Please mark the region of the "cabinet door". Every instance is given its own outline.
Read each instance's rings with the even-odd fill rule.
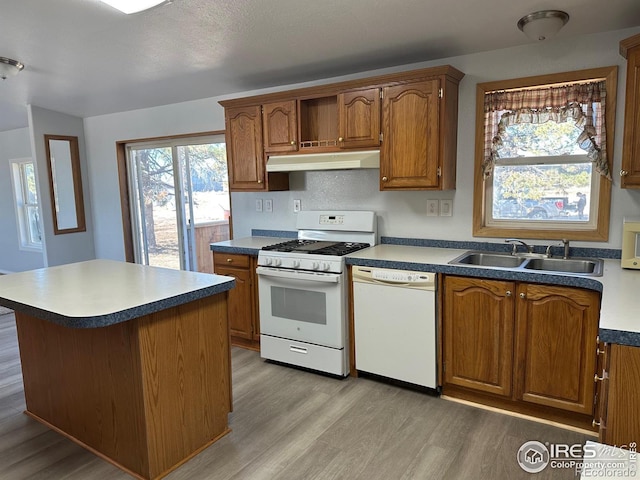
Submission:
[[[226,143],[229,173],[230,190],[265,190],[265,169],[262,142],[261,106],[250,106],[248,107],[233,107],[225,110],[226,128]]]
[[[263,105],[263,123],[264,145],[264,151],[268,153],[296,151],[298,149],[297,134],[298,125],[297,127],[296,100],[291,101],[277,102]]]
[[[228,291],[228,316],[231,335],[249,340],[253,340],[254,310],[254,297],[253,276],[251,271],[247,269],[229,267],[219,263],[215,263],[215,273],[219,275],[232,276],[236,281],[236,286]]]
[[[640,348],[636,347],[613,344],[610,350],[609,386],[606,421],[607,421],[604,442],[611,445],[628,446],[632,441],[637,443],[640,438],[640,410],[637,406],[640,402]]]
[[[513,294],[515,285],[509,282],[447,276],[445,279],[443,329],[444,345],[444,383],[509,397],[512,392],[514,308]]]
[[[625,119],[623,143],[623,150],[621,172],[621,188],[640,188],[640,47],[636,47],[628,51],[627,64],[627,80],[625,104]]]
[[[439,80],[436,79],[383,88],[382,129],[383,135],[381,151],[380,171],[381,179],[380,186],[381,190],[396,189],[435,189],[439,187]]]
[[[596,353],[600,299],[598,293],[575,288],[528,284],[518,284],[516,348],[516,399],[589,415],[594,414],[594,378],[596,366]]]
[[[373,88],[338,94],[339,146],[343,148],[366,147],[376,147],[380,145],[380,88]]]

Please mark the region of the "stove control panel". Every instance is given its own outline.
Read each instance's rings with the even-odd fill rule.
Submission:
[[[319,220],[319,225],[343,225],[344,223],[344,215],[320,215]]]
[[[262,266],[275,267],[284,269],[303,270],[322,272],[341,273],[343,270],[343,261],[340,259],[330,259],[325,256],[317,255],[309,255],[293,256],[289,253],[279,252],[271,252],[260,252],[258,259],[258,265]]]

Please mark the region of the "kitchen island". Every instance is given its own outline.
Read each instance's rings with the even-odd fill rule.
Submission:
[[[227,416],[231,409],[231,385],[229,335],[227,313],[227,291],[234,286],[234,280],[228,277],[173,270],[105,260],[93,260],[8,275],[0,277],[0,304],[15,310],[27,415],[55,430],[137,478],[154,479],[162,477],[229,432]]]

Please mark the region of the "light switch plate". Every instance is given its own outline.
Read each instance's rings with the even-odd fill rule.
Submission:
[[[265,212],[272,212],[273,210],[273,203],[272,199],[265,199],[264,202],[264,208]]]
[[[439,200],[435,199],[428,199],[427,202],[427,216],[438,216],[439,214]]]
[[[294,213],[297,213],[301,211],[301,200],[299,199],[294,199],[293,202],[293,209]]]
[[[263,200],[261,199],[256,199],[255,204],[255,208],[256,212],[262,212],[263,210]]]
[[[451,199],[448,199],[444,200],[440,200],[440,216],[452,216],[452,201]]]

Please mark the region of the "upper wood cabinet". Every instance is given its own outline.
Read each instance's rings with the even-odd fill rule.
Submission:
[[[438,160],[439,148],[439,79],[400,85],[383,88],[383,138],[380,169],[380,190],[401,189],[429,189],[438,187],[440,167]]]
[[[257,105],[252,106],[225,109],[226,135],[225,139],[227,151],[230,189],[239,190],[245,190],[264,189],[265,172],[263,162],[262,127],[261,107]]]
[[[449,65],[368,78],[219,102],[225,108],[228,162],[230,173],[230,190],[235,191],[251,191],[288,189],[288,173],[266,174],[267,159],[271,154],[338,152],[345,149],[380,149],[380,190],[442,190],[455,188],[457,129],[458,85],[464,74]]]
[[[288,189],[288,175],[280,173],[267,175],[265,167],[265,156],[263,146],[262,116],[260,104],[225,108],[226,145],[229,175],[229,187],[231,191],[249,191],[282,190]]]
[[[338,144],[341,148],[376,147],[380,146],[380,102],[381,90],[377,88],[372,88],[338,94],[338,129],[339,133]]]
[[[276,102],[263,105],[262,115],[263,121],[264,151],[268,153],[297,151],[298,147],[297,135],[298,127],[296,105],[295,99],[290,101]]]
[[[621,188],[640,188],[640,34],[621,41],[620,46],[620,52],[627,60],[627,67],[624,127],[623,145],[621,171]]]

